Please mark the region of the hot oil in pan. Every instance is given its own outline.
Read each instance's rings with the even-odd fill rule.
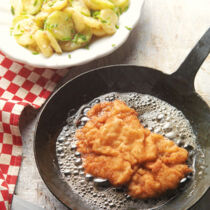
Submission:
[[[171,199],[175,197],[179,192],[184,190],[192,184],[195,171],[195,164],[196,156],[198,156],[201,162],[203,158],[200,158],[203,154],[196,143],[196,138],[188,121],[181,112],[174,107],[163,101],[153,96],[136,93],[110,93],[100,97],[81,107],[76,114],[68,116],[67,125],[62,130],[57,139],[56,146],[56,152],[60,169],[64,178],[71,187],[73,191],[81,197],[81,199],[88,203],[96,209],[126,209],[130,207],[137,207],[140,209],[157,208],[167,203]],[[140,122],[152,132],[161,134],[174,141],[178,145],[188,150],[189,156],[187,163],[193,170],[194,172],[181,180],[179,188],[177,190],[169,192],[157,199],[150,199],[146,200],[134,199],[127,195],[124,188],[116,188],[110,185],[108,181],[106,180],[94,177],[89,174],[85,174],[82,165],[82,160],[79,152],[76,151],[76,145],[77,141],[74,136],[76,129],[80,128],[85,125],[88,119],[86,114],[89,109],[97,103],[107,101],[112,101],[118,99],[123,101],[130,107],[135,109],[138,113]],[[200,176],[202,175],[200,171]]]

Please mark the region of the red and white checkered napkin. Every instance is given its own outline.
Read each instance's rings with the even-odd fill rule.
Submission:
[[[31,105],[35,108],[39,108],[44,103],[55,87],[57,82],[66,74],[66,70],[37,69],[14,62],[7,58],[0,51],[0,210],[8,209],[11,202],[21,163],[22,145],[21,137],[18,125],[19,123],[19,117],[25,106]]]

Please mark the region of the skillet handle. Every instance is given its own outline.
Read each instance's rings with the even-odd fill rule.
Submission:
[[[180,66],[176,72],[171,75],[171,76],[179,79],[184,80],[183,82],[187,83],[190,88],[193,89],[194,89],[194,79],[197,72],[207,56],[210,52],[210,27],[206,32],[194,47],[182,64]]]

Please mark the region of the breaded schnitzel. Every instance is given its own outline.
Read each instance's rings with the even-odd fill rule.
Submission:
[[[184,149],[177,146],[174,142],[167,139],[161,135],[152,133],[141,125],[138,119],[137,112],[133,109],[128,107],[124,102],[117,100],[110,102],[106,102],[97,104],[91,108],[87,114],[89,120],[84,127],[76,131],[76,137],[78,141],[77,147],[79,152],[81,152],[84,160],[84,164],[85,172],[95,176],[107,179],[115,186],[126,185],[131,196],[139,198],[144,198],[155,197],[170,189],[175,189],[178,185],[181,179],[188,173],[192,171],[185,163],[189,153]]]

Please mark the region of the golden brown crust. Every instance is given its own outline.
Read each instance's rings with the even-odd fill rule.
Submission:
[[[137,117],[137,112],[133,109],[128,107],[124,102],[117,100],[113,101],[96,104],[87,114],[90,119],[82,129],[77,130],[76,137],[79,140],[77,146],[79,152],[81,152],[85,161],[84,167],[86,173],[89,173],[97,177],[106,178],[115,186],[127,184],[129,193],[132,197],[143,198],[155,197],[169,189],[173,189],[177,187],[179,182],[185,175],[191,171],[185,163],[189,153],[184,149],[179,147],[173,142],[167,139],[161,135],[152,133],[141,125]]]
[[[115,186],[122,185],[126,183],[130,180],[130,178],[133,173],[133,168],[132,170],[131,165],[128,161],[124,161],[122,158],[118,157],[114,157],[99,155],[100,156],[94,155],[88,155],[85,160],[84,169],[85,167],[85,172],[90,173],[95,176],[107,179]]]
[[[170,189],[176,189],[181,179],[188,173],[192,171],[187,165],[183,164],[177,164],[170,166],[168,166],[165,164],[159,159],[155,162],[150,163],[146,163],[143,168],[139,168],[139,170],[135,173],[130,182],[128,187],[129,193],[132,197],[139,198],[149,198],[156,197]]]

